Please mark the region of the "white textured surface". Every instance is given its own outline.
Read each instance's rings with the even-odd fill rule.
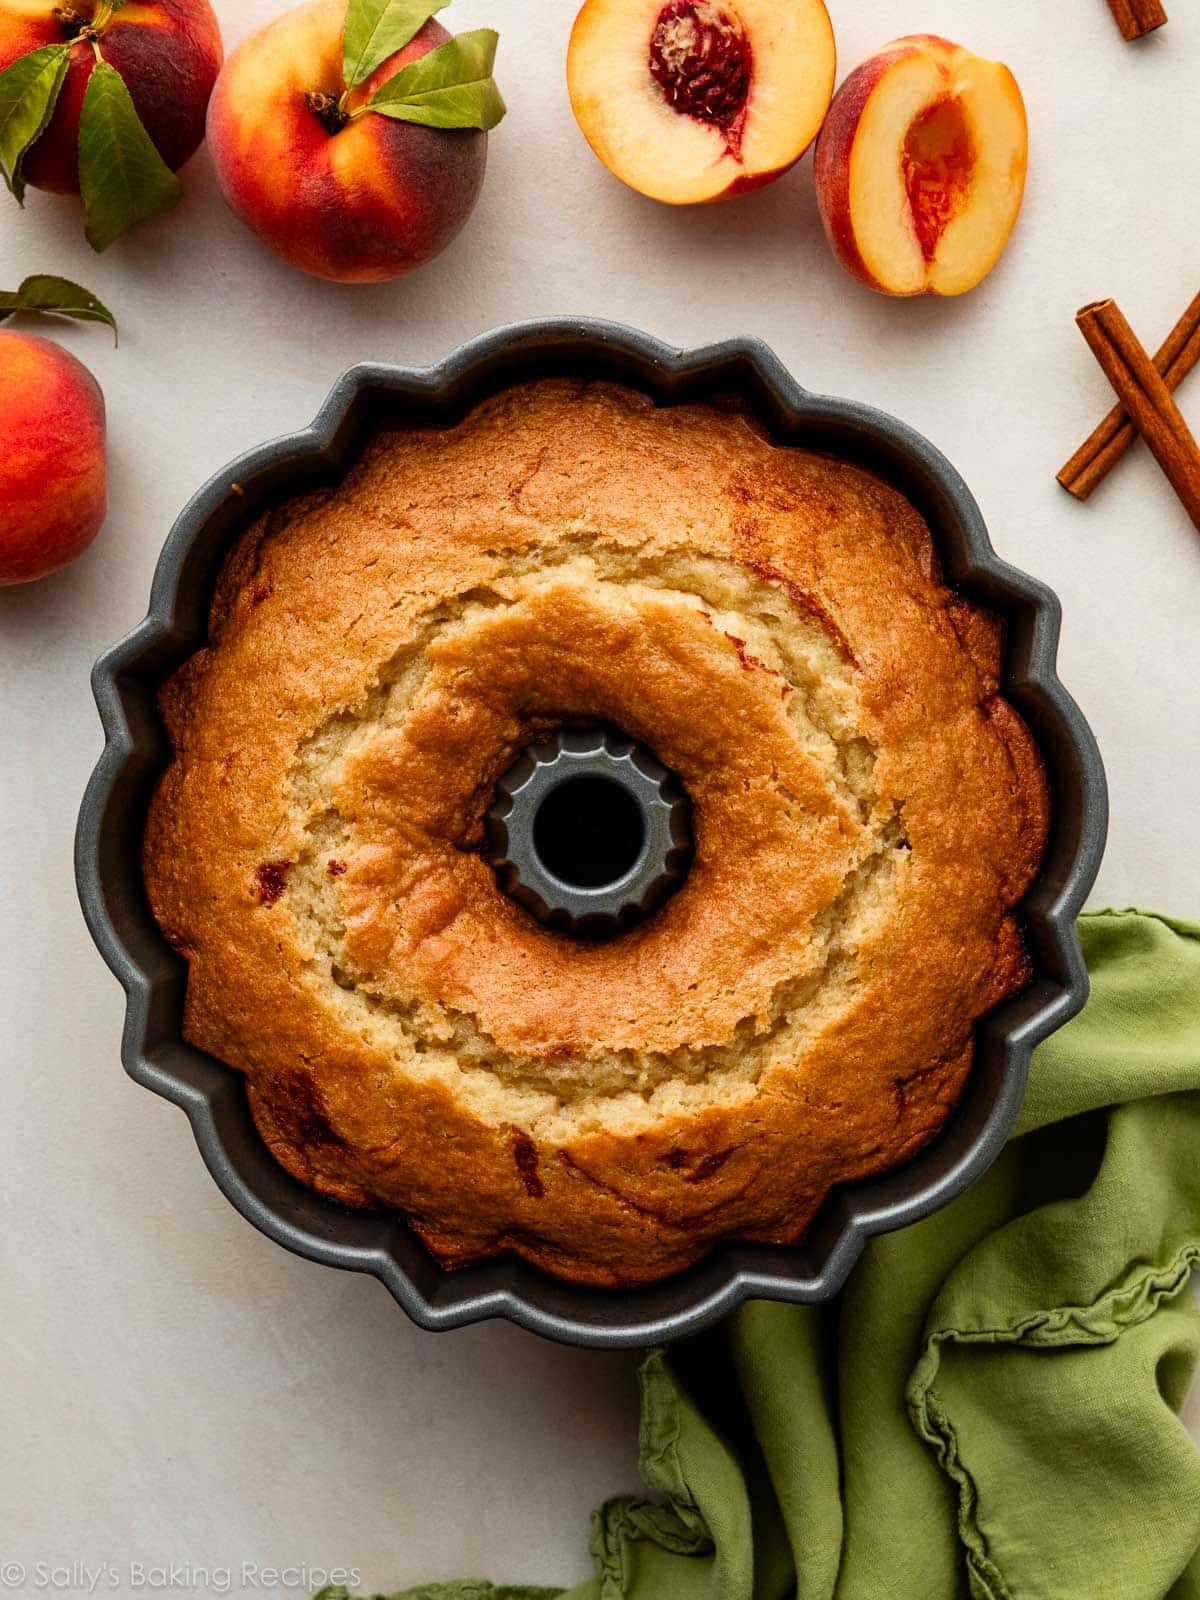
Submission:
[[[1001,553],[1049,582],[1064,600],[1063,675],[1092,720],[1106,755],[1115,817],[1096,902],[1200,911],[1200,717],[1200,540],[1142,450],[1084,509],[1061,494],[1053,473],[1110,402],[1106,386],[1071,321],[1079,303],[1111,292],[1153,346],[1197,288],[1195,172],[1200,168],[1200,118],[1189,114],[1200,55],[1200,16],[1180,0],[1168,28],[1139,47],[1123,45],[1102,1],[1000,7],[984,0],[831,0],[844,71],[898,33],[937,30],[1010,63],[1027,93],[1034,161],[1024,218],[1011,250],[983,288],[959,302],[891,303],[855,286],[832,262],[817,223],[809,161],[771,189],[725,207],[678,214],[628,194],[594,161],[571,119],[561,72],[573,0],[459,1],[449,18],[458,29],[499,21],[510,118],[494,137],[486,195],[469,228],[438,265],[401,285],[350,291],[304,279],[262,253],[222,208],[203,152],[190,166],[182,211],[93,259],[71,204],[34,194],[23,217],[4,200],[0,287],[44,269],[87,281],[123,318],[119,351],[95,328],[57,334],[98,372],[110,404],[113,498],[107,531],[75,570],[32,589],[0,594],[0,940],[0,1170],[3,1429],[0,1433],[0,1557],[34,1561],[359,1564],[365,1586],[474,1571],[553,1582],[583,1575],[589,1507],[634,1482],[635,1405],[630,1360],[558,1350],[502,1325],[435,1337],[414,1331],[378,1286],[292,1259],[257,1235],[224,1203],[202,1169],[182,1115],[126,1081],[118,1065],[122,996],[94,953],[76,909],[69,856],[76,806],[100,743],[86,678],[93,657],[143,616],[154,559],[175,514],[198,483],[244,447],[307,422],[340,369],[360,358],[431,361],[468,336],[514,318],[583,312],[631,322],[681,345],[747,332],[762,335],[805,383],[892,409],[943,446],[976,490]],[[229,47],[282,0],[217,0]],[[1200,418],[1200,376],[1184,407]]]

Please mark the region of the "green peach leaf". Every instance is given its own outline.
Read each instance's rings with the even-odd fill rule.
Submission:
[[[80,185],[85,209],[86,236],[95,251],[101,252],[139,221],[174,208],[182,195],[182,185],[166,165],[140,121],[124,81],[116,70],[102,60],[96,65],[88,81],[80,121],[79,154]]]
[[[23,205],[25,190],[22,171],[24,156],[45,130],[54,112],[69,64],[70,44],[57,44],[37,49],[19,58],[0,74],[0,170],[11,193]]]
[[[450,0],[350,0],[344,34],[343,53],[345,87],[351,89],[362,83],[390,56],[408,44],[432,16],[445,8]]]
[[[438,128],[493,128],[499,123],[507,109],[491,73],[499,37],[492,29],[481,29],[458,36],[405,67],[377,91],[368,104],[369,109],[392,118]]]
[[[0,291],[0,323],[15,315],[25,312],[68,317],[78,320],[103,323],[117,333],[116,319],[100,300],[79,284],[55,275],[41,274],[27,277],[16,291]]]

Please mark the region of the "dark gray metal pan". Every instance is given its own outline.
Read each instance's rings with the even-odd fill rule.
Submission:
[[[1097,871],[1107,833],[1104,769],[1091,731],[1056,675],[1060,604],[1048,589],[997,559],[975,500],[947,459],[907,426],[862,404],[807,393],[757,340],[736,340],[685,353],[615,324],[573,320],[512,325],[469,343],[432,370],[363,365],[344,374],[310,428],[250,451],[202,488],[177,520],[158,563],[147,620],[98,662],[92,678],[107,744],[83,800],[76,842],[76,875],[88,928],[129,999],[121,1054],[130,1076],[187,1111],[204,1161],[231,1202],[265,1234],[307,1258],[378,1276],[413,1320],[427,1329],[447,1329],[499,1315],[556,1340],[601,1347],[637,1346],[695,1332],[752,1296],[799,1302],[825,1301],[839,1290],[869,1236],[917,1221],[953,1199],[990,1166],[1011,1131],[1025,1088],[1032,1048],[1082,1008],[1088,985],[1073,926]],[[161,679],[205,640],[211,595],[221,561],[243,528],[266,507],[344,474],[371,428],[383,424],[446,424],[510,383],[563,373],[614,379],[644,391],[662,404],[736,393],[748,402],[776,438],[853,459],[897,485],[921,510],[932,529],[949,582],[1008,620],[1003,693],[1019,708],[1040,743],[1052,785],[1053,826],[1045,863],[1022,908],[1037,976],[1029,988],[980,1022],[975,1066],[954,1116],[933,1144],[899,1171],[834,1193],[802,1245],[791,1249],[721,1243],[696,1267],[661,1283],[632,1291],[595,1290],[562,1284],[519,1261],[499,1260],[448,1273],[438,1267],[398,1217],[349,1211],[305,1189],[278,1167],[255,1132],[240,1075],[182,1040],[181,1019],[187,967],[159,933],[141,883],[140,846],[148,798],[170,755],[155,701]]]

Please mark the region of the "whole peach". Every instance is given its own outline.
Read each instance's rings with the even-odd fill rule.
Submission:
[[[224,56],[219,26],[209,0],[131,0],[102,27],[96,42],[102,56],[122,76],[144,127],[167,165],[175,171],[194,153],[203,138],[206,107]],[[57,193],[79,193],[78,156],[79,121],[87,84],[97,59],[90,41],[81,38],[72,44],[69,67],[54,114],[44,132],[28,152],[23,169],[27,183]],[[0,0],[0,71],[31,50],[68,41],[98,13],[97,0],[72,0],[68,5],[49,0]]]
[[[485,171],[487,134],[477,129],[433,129],[369,112],[342,125],[316,108],[322,100],[335,106],[344,92],[342,45],[347,0],[313,0],[261,28],[234,51],[219,78],[209,109],[207,137],[221,186],[233,212],[282,258],[312,275],[339,282],[385,282],[426,263],[446,247],[463,226],[478,197]],[[352,93],[346,109],[355,110],[402,67],[450,39],[445,29],[433,20]]]
[[[24,333],[0,331],[0,585],[12,585],[37,579],[68,565],[92,543],[103,523],[107,508],[105,404],[98,384],[84,364],[47,339]]]

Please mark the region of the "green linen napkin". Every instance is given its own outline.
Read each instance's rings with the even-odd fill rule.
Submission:
[[[595,1515],[591,1544],[596,1576],[567,1600],[1060,1600],[1200,1600],[1200,1453],[1177,1416],[1200,1358],[1200,1309],[1190,1291],[1190,1271],[1200,1260],[1200,926],[1138,912],[1101,912],[1080,919],[1093,996],[1083,1014],[1038,1050],[1017,1134],[989,1174],[945,1211],[869,1246],[837,1305],[816,1309],[751,1302],[715,1331],[647,1356],[641,1368],[641,1473],[654,1499],[612,1501]],[[465,1582],[412,1589],[403,1600],[549,1600],[568,1591]]]

